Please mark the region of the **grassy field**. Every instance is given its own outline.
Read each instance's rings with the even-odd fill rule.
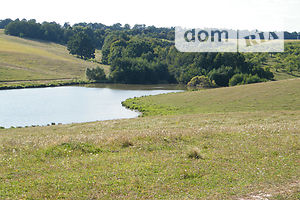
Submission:
[[[108,66],[90,62],[79,59],[69,54],[65,46],[48,42],[31,40],[5,35],[1,29],[0,32],[0,81],[29,80],[59,79],[85,79],[85,69],[88,67],[102,66],[106,71],[110,70]],[[100,60],[101,51],[96,51],[96,59]]]
[[[282,81],[182,93],[161,95],[128,100],[125,104],[143,111],[146,116],[141,118],[55,126],[0,130],[0,199],[215,199],[291,199],[300,199],[300,139],[299,135],[300,125],[300,79]]]
[[[177,94],[167,94],[163,95],[129,99],[122,103],[128,108],[139,110],[144,113],[144,115],[178,114],[203,113],[235,112],[240,111],[246,112],[251,111],[261,111],[284,110],[300,110],[300,79],[277,81],[256,84],[252,84],[248,85],[213,89]]]

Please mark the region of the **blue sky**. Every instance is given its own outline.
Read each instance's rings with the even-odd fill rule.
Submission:
[[[256,29],[268,31],[282,30],[295,31],[300,32],[300,0],[206,0],[191,0],[187,1],[167,0],[126,0],[87,0],[81,1],[75,0],[71,1],[67,0],[53,0],[49,1],[33,0],[6,0],[1,3],[0,19],[9,18],[13,19],[18,18],[36,19],[40,22],[45,21],[55,21],[60,23],[69,22],[72,24],[78,22],[98,22],[110,25],[119,22],[123,24],[127,23],[131,25],[143,23],[147,25],[164,26],[182,26],[192,28],[203,28],[207,27],[218,28],[247,29]]]

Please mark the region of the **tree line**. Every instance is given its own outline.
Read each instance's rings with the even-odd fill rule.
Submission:
[[[66,44],[75,33],[77,27],[82,27],[91,30],[92,34],[93,43],[95,43],[95,47],[101,49],[106,35],[114,31],[122,31],[129,35],[146,35],[155,38],[170,40],[174,40],[174,28],[158,28],[154,26],[147,26],[144,24],[137,24],[132,27],[131,28],[129,24],[125,24],[123,27],[120,23],[113,24],[112,26],[107,26],[101,23],[77,23],[72,26],[68,23],[66,23],[62,26],[55,22],[47,22],[39,23],[34,19],[28,20],[24,19],[20,20],[19,19],[13,20],[9,19],[0,20],[0,29],[5,29],[5,33],[10,35],[35,39],[40,39],[48,41]]]
[[[158,28],[154,26],[147,26],[144,24],[136,24],[131,28],[128,23],[123,26],[119,23],[114,24],[111,26],[107,26],[101,23],[77,23],[72,26],[68,23],[66,23],[62,26],[55,22],[49,22],[37,23],[35,19],[28,20],[24,19],[20,20],[18,19],[14,20],[8,19],[0,20],[0,29],[5,28],[5,34],[26,38],[43,40],[63,44],[67,44],[70,53],[85,59],[93,58],[94,56],[95,49],[101,49],[104,43],[105,38],[112,32],[122,32],[129,36],[133,36],[137,35],[168,40],[174,40],[174,28]]]
[[[109,79],[114,82],[123,83],[179,83],[186,84],[195,76],[206,76],[218,86],[225,86],[265,81],[270,80],[274,77],[269,68],[262,67],[259,63],[252,62],[245,58],[244,54],[238,53],[183,53],[178,51],[175,47],[172,41],[161,40],[156,38],[136,36],[129,36],[121,32],[114,32],[106,37],[102,50],[102,63],[111,65]],[[237,73],[242,79],[236,77]],[[232,78],[237,80],[231,81]]]
[[[69,52],[84,59],[95,58],[95,49],[101,49],[102,53],[102,58],[101,62],[111,66],[109,76],[105,76],[104,71],[100,68],[86,70],[87,78],[100,81],[107,80],[118,83],[137,83],[141,84],[152,83],[177,83],[188,84],[193,78],[193,84],[202,81],[211,86],[226,86],[259,82],[263,81],[272,80],[274,76],[269,67],[263,65],[266,61],[269,55],[265,54],[219,53],[184,53],[177,51],[174,45],[174,28],[159,28],[142,24],[131,27],[127,23],[123,26],[119,23],[109,26],[99,23],[79,23],[72,26],[66,22],[63,26],[55,22],[48,22],[38,23],[34,20],[12,20],[8,19],[0,21],[0,28],[5,27],[5,33],[14,36],[38,39],[59,43],[67,45]],[[275,57],[279,61],[284,60],[289,63],[290,69],[299,69],[299,48],[294,49],[293,46],[288,47],[288,53],[270,55]],[[291,33],[289,37],[295,37],[295,33]],[[283,65],[278,64],[278,68],[283,67]]]

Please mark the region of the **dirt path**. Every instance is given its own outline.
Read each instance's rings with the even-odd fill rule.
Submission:
[[[286,199],[287,197],[296,193],[300,193],[300,181],[295,181],[285,186],[277,187],[264,191],[258,191],[260,192],[250,194],[244,197],[237,198],[237,200],[270,200],[277,199],[276,196],[280,196],[283,197],[279,199]]]

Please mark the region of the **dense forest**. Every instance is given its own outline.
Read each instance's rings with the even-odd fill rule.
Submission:
[[[88,78],[100,81],[107,80],[118,83],[129,83],[133,84],[138,83],[146,84],[151,83],[178,83],[187,84],[194,77],[202,76],[207,78],[216,86],[228,86],[266,81],[272,80],[274,76],[271,70],[270,66],[264,65],[271,56],[274,61],[272,67],[278,70],[285,70],[292,74],[295,71],[300,71],[300,46],[288,42],[285,53],[250,53],[246,54],[238,53],[184,53],[177,51],[174,45],[174,28],[159,28],[142,24],[131,27],[127,23],[123,26],[119,23],[109,26],[99,23],[79,23],[72,26],[66,22],[63,26],[55,22],[49,22],[37,23],[36,20],[16,20],[6,19],[0,21],[0,28],[5,28],[5,33],[9,35],[27,38],[43,40],[67,45],[69,52],[84,59],[95,59],[95,49],[102,50],[102,57],[101,62],[111,66],[109,75],[105,76],[103,70],[99,69],[87,69],[87,76]],[[295,32],[291,33],[285,32],[285,39],[295,39],[299,38],[300,33]]]

